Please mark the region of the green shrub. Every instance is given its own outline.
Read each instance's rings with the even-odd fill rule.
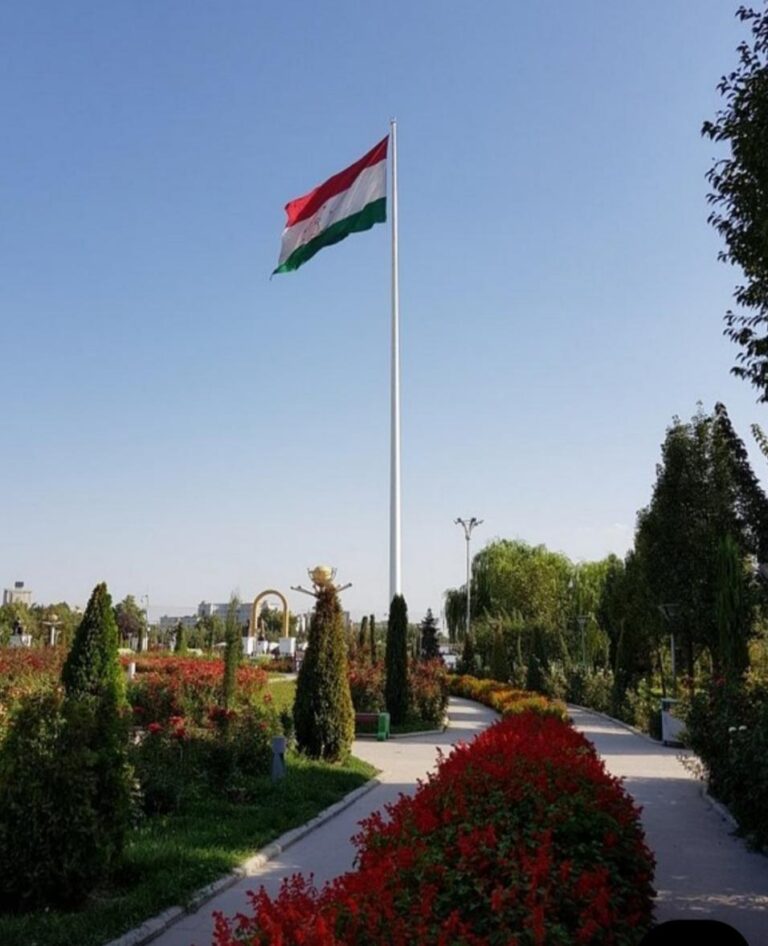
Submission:
[[[102,818],[94,803],[98,780],[90,747],[94,740],[94,718],[81,704],[63,701],[60,691],[29,696],[14,715],[8,736],[0,749],[0,907],[7,911],[24,911],[43,907],[70,908],[81,904],[95,885],[103,878],[113,862],[114,848],[112,836],[103,832]]]
[[[354,713],[349,686],[345,638],[341,609],[334,586],[326,586],[319,591],[311,622],[306,652],[299,671],[293,712],[298,749],[311,757],[335,761],[348,756],[354,735]]]
[[[408,672],[408,646],[407,642],[408,626],[407,605],[402,595],[394,595],[390,607],[386,642],[385,671],[385,701],[392,723],[398,725],[406,720],[410,702]]]
[[[710,789],[715,796],[728,805],[744,832],[757,847],[768,848],[768,682],[749,675],[743,683],[729,682],[721,678],[715,680],[704,690],[696,694],[684,709],[688,744],[700,758],[706,769]]]
[[[125,684],[118,653],[118,631],[111,600],[106,584],[102,583],[95,587],[75,636],[74,643],[61,671],[68,711],[65,715],[80,719],[89,752],[88,765],[94,777],[93,793],[90,801],[100,821],[100,843],[109,850],[109,864],[114,867],[121,856],[132,815],[132,775],[127,757],[128,741],[128,706],[125,696]],[[84,721],[89,715],[92,721],[88,726]]]

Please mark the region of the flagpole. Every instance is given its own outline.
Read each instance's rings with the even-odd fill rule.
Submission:
[[[402,594],[401,583],[401,507],[400,484],[400,370],[398,238],[397,147],[396,121],[393,117],[390,122],[391,167],[392,179],[391,219],[392,249],[391,298],[392,307],[391,362],[391,454],[390,477],[390,603],[394,596]]]

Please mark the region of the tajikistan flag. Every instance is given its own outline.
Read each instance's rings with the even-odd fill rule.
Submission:
[[[289,202],[286,206],[287,221],[283,232],[279,261],[274,273],[289,272],[297,269],[324,247],[337,243],[352,233],[366,230],[386,219],[386,158],[389,138],[385,137],[368,153],[348,168],[338,173],[305,195]]]

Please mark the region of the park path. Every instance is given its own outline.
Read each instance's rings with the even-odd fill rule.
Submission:
[[[665,747],[605,717],[579,708],[568,707],[575,726],[594,744],[611,774],[622,778],[627,790],[641,807],[646,839],[656,858],[656,922],[672,919],[713,919],[728,923],[740,932],[751,946],[768,946],[768,857],[749,851],[743,841],[733,835],[731,827],[701,793],[702,783],[685,768],[679,758],[691,755],[683,750]]]
[[[379,784],[339,814],[297,842],[252,875],[243,879],[204,905],[195,913],[186,915],[152,942],[152,946],[211,946],[213,926],[212,911],[220,911],[229,917],[238,912],[250,912],[247,892],[263,886],[272,894],[277,892],[283,879],[299,872],[305,875],[313,874],[318,886],[353,867],[354,850],[350,839],[358,830],[358,823],[373,812],[396,800],[400,794],[413,792],[419,779],[435,768],[438,749],[448,750],[457,741],[468,741],[498,717],[494,712],[476,703],[451,697],[449,708],[450,727],[443,733],[403,737],[384,742],[357,740],[353,745],[353,754],[380,769]]]

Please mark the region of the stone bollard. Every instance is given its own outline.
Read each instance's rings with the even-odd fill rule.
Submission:
[[[273,781],[278,781],[285,777],[286,772],[285,759],[286,740],[284,736],[278,736],[272,738],[272,752],[273,750],[271,777]]]

